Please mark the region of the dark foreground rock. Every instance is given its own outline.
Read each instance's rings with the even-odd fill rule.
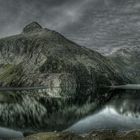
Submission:
[[[26,137],[25,140],[140,140],[140,131],[138,130],[136,131],[123,132],[111,131],[94,131],[91,133],[83,136],[75,135],[77,134],[63,133],[57,133],[53,132],[47,133],[43,133],[35,134],[31,136]]]

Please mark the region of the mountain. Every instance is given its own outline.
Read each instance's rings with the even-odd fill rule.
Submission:
[[[138,46],[134,46],[136,47],[127,47],[119,49],[115,52],[110,55],[110,57],[114,63],[115,63],[117,68],[121,73],[127,77],[134,83],[140,83],[140,61],[139,63],[140,57],[140,47]]]
[[[7,87],[34,87],[47,86],[47,89],[40,91],[12,91],[0,91],[0,122],[1,126],[17,129],[26,130],[39,130],[43,129],[52,130],[61,130],[65,129],[81,118],[95,110],[97,106],[105,103],[105,101],[109,100],[112,94],[107,92],[105,89],[99,88],[104,85],[121,84],[126,83],[126,79],[119,74],[114,67],[114,64],[107,58],[97,52],[80,46],[54,31],[41,27],[38,23],[34,22],[24,27],[22,34],[17,35],[0,39],[0,86],[4,88]]]

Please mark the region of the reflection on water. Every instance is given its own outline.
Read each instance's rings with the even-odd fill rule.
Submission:
[[[79,91],[75,98],[49,98],[46,96],[40,94],[34,93],[30,95],[26,94],[18,94],[13,97],[17,96],[15,102],[4,103],[0,103],[0,122],[2,127],[12,128],[16,130],[21,130],[22,132],[33,131],[53,131],[57,130],[58,131],[65,130],[72,131],[78,133],[84,133],[88,132],[92,130],[110,129],[117,130],[123,130],[140,129],[140,98],[139,91],[125,91],[125,93],[121,91],[110,92],[104,91],[99,93],[93,94],[90,90],[86,89],[85,90],[81,90],[81,94]],[[9,133],[10,131],[6,129],[4,135],[9,134],[19,136],[19,133]],[[0,138],[3,132],[2,128],[0,129]],[[6,114],[8,116],[6,120],[5,118]],[[23,98],[19,98],[20,95]],[[10,98],[5,98],[8,99]]]
[[[25,92],[13,92],[7,93],[1,92],[0,111],[0,123],[1,127],[5,127],[25,132],[26,131],[59,131],[67,129],[69,127],[84,117],[91,114],[96,110],[105,104],[111,98],[113,93],[105,92],[105,90],[101,92],[93,92],[92,87],[87,86],[83,86],[82,89],[79,86],[76,90],[76,93],[72,96],[68,96],[64,94],[66,96],[55,97],[49,96],[46,92],[42,92],[42,93],[36,91],[31,93]]]
[[[13,139],[19,138],[23,138],[23,134],[20,132],[9,129],[5,128],[0,128],[0,138],[7,139],[7,140],[12,138]]]
[[[88,132],[92,130],[99,129],[97,130],[102,129],[125,130],[140,129],[140,98],[139,91],[135,92],[129,91],[126,93],[121,93],[117,96],[114,98],[101,109],[100,108],[97,112],[90,115],[79,121],[68,129],[70,131],[76,132],[79,133],[84,133]]]

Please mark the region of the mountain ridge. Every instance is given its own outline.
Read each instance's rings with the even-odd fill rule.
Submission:
[[[139,73],[140,73],[139,61],[140,57],[140,48],[139,46],[135,46],[133,47],[127,47],[119,49],[115,52],[113,53],[109,56],[116,66],[119,71],[127,77],[134,83],[138,83],[140,82],[140,78],[138,77],[140,77]]]
[[[96,52],[80,46],[71,41],[70,41],[60,34],[54,31],[53,31],[46,29],[40,28],[39,31],[37,27],[37,30],[33,31],[34,32],[23,33],[15,36],[4,38],[0,40],[0,49],[1,53],[0,56],[1,60],[1,64],[2,66],[2,61],[8,65],[8,64],[12,64],[17,65],[15,64],[23,65],[19,63],[25,63],[25,67],[27,64],[26,70],[24,70],[28,73],[32,71],[36,69],[40,66],[42,65],[42,67],[40,67],[40,71],[42,69],[43,71],[43,62],[45,68],[46,55],[48,55],[48,59],[50,59],[49,62],[54,56],[55,61],[60,60],[58,61],[63,61],[63,62],[66,66],[70,62],[72,66],[75,63],[79,63],[83,65],[87,62],[83,62],[87,59],[89,61],[94,61],[94,63],[92,62],[88,62],[90,63],[86,66],[87,68],[91,66],[99,70],[101,70],[99,64],[104,66],[107,69],[113,69],[113,67],[109,60],[98,53]],[[59,73],[60,70],[58,71],[53,68],[52,73]],[[57,66],[55,67],[59,67],[61,65],[56,64]],[[2,55],[3,51],[5,54],[5,56]],[[64,62],[64,61],[68,61],[68,63]],[[109,64],[110,62],[110,66],[108,66]],[[94,65],[90,64],[93,63]],[[32,24],[28,25],[29,26]],[[58,62],[53,62],[56,63]],[[61,70],[64,71],[66,70]]]

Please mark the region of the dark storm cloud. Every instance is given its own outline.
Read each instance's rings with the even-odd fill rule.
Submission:
[[[134,38],[138,38],[139,33],[140,29],[140,20],[139,16],[140,2],[139,0],[80,0],[0,0],[0,37],[2,37],[18,33],[20,33],[25,25],[33,21],[37,21],[38,22],[45,27],[58,31],[62,33],[67,37],[80,44],[92,48],[100,48],[107,51],[113,48],[114,49],[119,46],[131,45],[135,40],[130,39],[127,37]],[[121,36],[125,34],[129,34],[129,36],[123,36],[123,41]],[[136,42],[140,44],[139,40]]]
[[[46,26],[49,28],[52,28],[60,30],[67,24],[71,24],[73,22],[78,21],[80,15],[82,15],[82,12],[84,8],[84,5],[90,0],[76,0],[78,1],[72,0],[0,0],[0,36],[8,35],[9,34],[13,34],[20,31],[22,27],[23,26],[28,23],[32,21],[37,21]]]

